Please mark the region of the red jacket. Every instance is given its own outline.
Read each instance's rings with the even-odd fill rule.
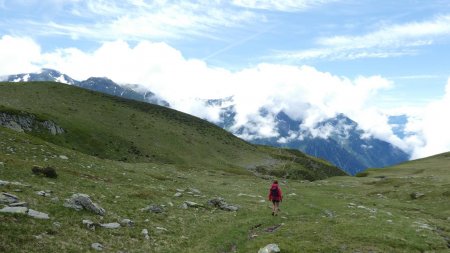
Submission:
[[[283,197],[282,196],[282,192],[278,184],[272,184],[271,188],[269,190],[269,197],[268,195],[269,201],[281,201]]]

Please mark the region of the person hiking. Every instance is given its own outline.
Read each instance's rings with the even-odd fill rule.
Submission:
[[[272,201],[273,205],[272,212],[272,216],[276,216],[280,210],[279,207],[279,205],[282,200],[282,192],[279,186],[278,187],[278,182],[279,181],[275,180],[272,185],[269,191],[269,201]]]

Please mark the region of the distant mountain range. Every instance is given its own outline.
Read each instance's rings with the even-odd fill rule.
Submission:
[[[292,118],[282,111],[273,116],[275,121],[275,130],[278,136],[269,138],[261,138],[251,129],[258,128],[258,123],[249,121],[245,126],[234,128],[236,113],[233,97],[205,100],[205,106],[221,108],[220,121],[215,123],[226,130],[255,144],[259,144],[297,149],[310,155],[325,159],[352,175],[369,168],[379,168],[389,166],[409,160],[409,155],[400,149],[385,141],[366,136],[362,130],[358,128],[358,124],[342,113],[335,117],[318,123],[315,128],[327,132],[326,136],[317,136],[307,129],[301,127],[303,122]],[[169,103],[150,91],[138,91],[138,85],[119,85],[107,78],[92,77],[83,81],[78,81],[53,69],[43,69],[41,73],[30,73],[7,76],[7,81],[12,82],[43,81],[52,81],[64,83],[116,96],[170,107]],[[404,137],[403,130],[407,119],[403,116],[391,117],[389,123],[394,126],[393,131],[400,138]],[[268,113],[267,109],[261,108],[259,113],[263,116]]]
[[[6,78],[6,81],[11,82],[20,82],[43,81],[51,81],[64,83],[95,91],[111,95],[125,98],[169,107],[169,103],[166,101],[160,98],[151,91],[139,92],[131,87],[137,87],[137,85],[119,85],[105,77],[91,77],[83,81],[78,81],[73,79],[67,75],[52,69],[42,69],[41,73],[26,73],[11,75]]]
[[[319,122],[315,127],[318,131],[327,133],[325,136],[314,134],[308,129],[301,128],[302,121],[294,120],[282,111],[274,115],[275,127],[278,137],[262,138],[252,130],[259,124],[256,122],[248,122],[246,125],[236,129],[234,126],[236,113],[235,108],[232,102],[232,98],[205,100],[205,106],[213,106],[221,108],[220,120],[217,124],[238,136],[245,137],[252,137],[248,140],[255,144],[260,144],[278,147],[285,147],[299,150],[310,155],[324,159],[341,168],[350,174],[353,175],[368,168],[380,168],[400,163],[409,160],[409,155],[400,149],[385,141],[375,138],[366,136],[362,130],[358,128],[358,124],[343,114],[339,114],[335,117]],[[389,124],[394,124],[394,133],[400,137],[404,136],[403,132],[406,121],[405,116],[391,117]],[[261,107],[260,112],[261,116],[265,116],[269,111]]]

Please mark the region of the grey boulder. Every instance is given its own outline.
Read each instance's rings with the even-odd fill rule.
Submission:
[[[70,208],[72,208],[78,211],[85,209],[94,213],[102,216],[105,215],[106,211],[97,204],[93,202],[87,194],[76,193],[78,194],[73,194],[71,198],[65,200],[64,206]]]

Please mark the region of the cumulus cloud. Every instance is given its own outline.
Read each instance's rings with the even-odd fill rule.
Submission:
[[[444,96],[440,100],[434,101],[428,104],[421,113],[413,117],[411,117],[406,127],[406,131],[411,135],[407,137],[407,139],[411,146],[415,147],[412,154],[414,158],[419,158],[439,153],[450,151],[450,135],[448,132],[450,128],[450,118],[447,116],[450,115],[450,79],[449,77],[446,87]]]
[[[342,113],[354,120],[366,134],[389,142],[413,153],[416,157],[450,150],[450,139],[446,133],[450,126],[444,115],[450,115],[450,80],[447,86],[446,95],[440,100],[429,104],[422,113],[411,118],[406,128],[409,133],[405,139],[400,139],[393,134],[392,128],[388,123],[388,116],[374,107],[372,101],[379,93],[395,85],[381,76],[356,77],[352,79],[320,71],[310,66],[298,66],[261,63],[255,66],[235,71],[208,66],[203,60],[185,58],[179,51],[164,43],[156,43],[145,41],[132,46],[128,43],[120,40],[105,43],[93,52],[84,52],[75,48],[66,48],[44,53],[40,51],[39,45],[29,39],[9,37],[3,37],[0,43],[13,50],[11,46],[21,42],[21,51],[29,53],[21,55],[14,65],[0,63],[0,73],[8,74],[27,71],[43,67],[56,69],[78,80],[83,80],[92,76],[103,76],[124,84],[140,84],[142,89],[148,89],[164,98],[176,109],[217,123],[220,116],[220,107],[206,107],[204,99],[232,97],[236,114],[235,130],[244,125],[246,129],[241,133],[241,137],[249,139],[255,136],[271,138],[279,136],[276,130],[275,114],[283,111],[292,118],[303,122],[301,128],[318,137],[325,138],[330,134],[330,126],[318,126],[318,123]],[[302,137],[291,132],[289,137],[278,140],[282,142]],[[4,46],[0,46],[0,53],[2,57],[8,53]],[[265,112],[261,114],[261,108],[265,108]]]
[[[33,64],[41,59],[41,50],[39,45],[32,40],[28,38],[20,38],[12,37],[8,35],[3,35],[5,36],[0,37],[0,76],[15,74],[19,72],[31,72],[39,70],[38,66]]]

